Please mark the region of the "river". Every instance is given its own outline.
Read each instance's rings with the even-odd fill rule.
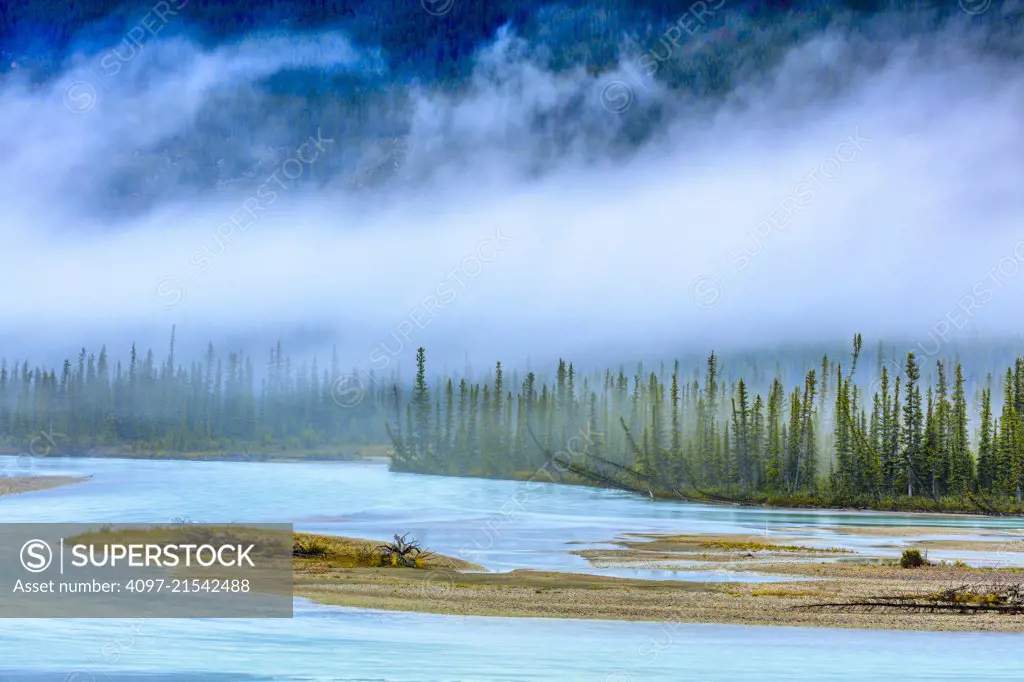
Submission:
[[[108,680],[391,680],[407,682],[462,680],[594,680],[613,682],[666,679],[734,682],[748,680],[1018,680],[1024,678],[1024,637],[1015,634],[906,632],[568,620],[480,618],[380,612],[321,606],[297,599],[293,620],[172,620],[0,619],[0,680],[89,682]],[[29,474],[92,475],[86,483],[0,498],[0,518],[6,522],[167,522],[180,518],[206,522],[291,522],[299,530],[378,538],[408,532],[431,550],[473,560],[491,569],[589,570],[585,562],[566,550],[603,543],[622,532],[757,533],[804,537],[809,543],[898,553],[902,537],[871,538],[833,533],[840,526],[956,526],[981,529],[1024,529],[1022,519],[725,507],[647,500],[616,491],[542,483],[453,478],[392,473],[383,464],[330,462],[282,463],[163,461],[48,457],[34,460]],[[0,456],[0,468],[16,469],[15,459]],[[758,580],[764,577],[732,574],[728,579]],[[1019,562],[1020,556],[1006,556],[1004,563]]]

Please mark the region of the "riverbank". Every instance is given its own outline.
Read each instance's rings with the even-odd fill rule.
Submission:
[[[879,511],[896,513],[983,516],[1024,516],[1024,504],[1011,498],[991,499],[970,494],[965,497],[947,497],[936,499],[920,496],[915,497],[899,496],[892,497],[824,498],[805,493],[790,495],[770,495],[764,494],[743,498],[736,498],[728,491],[698,491],[688,490],[684,493],[667,490],[648,490],[615,484],[612,479],[600,480],[571,471],[550,462],[535,471],[518,471],[499,476],[489,475],[479,470],[463,472],[423,470],[414,468],[395,469],[405,473],[499,480],[542,482],[621,490],[654,499],[729,506],[819,510],[824,511]]]
[[[884,498],[872,501],[855,501],[817,500],[809,495],[731,499],[721,496],[702,496],[693,492],[685,498],[673,493],[664,491],[649,492],[636,490],[636,494],[660,499],[716,505],[832,511],[881,511],[894,513],[927,514],[946,516],[1024,516],[1024,506],[1010,499],[973,501],[969,498],[944,498],[938,501],[923,497]],[[278,447],[237,450],[176,451],[119,445],[94,447],[66,445],[40,456],[112,458],[158,460],[292,463],[296,462],[353,461],[392,462],[392,446],[383,444],[320,447],[308,449]],[[533,471],[518,471],[505,476],[489,476],[479,471],[462,473],[450,471],[432,472],[403,468],[394,470],[399,472],[454,477],[556,484],[617,489],[610,485],[552,466]],[[25,450],[0,443],[0,455],[25,455]]]
[[[70,449],[66,452],[61,450],[54,450],[45,455],[52,457],[79,457],[164,460],[208,461],[300,462],[305,461],[390,461],[389,447],[384,445],[364,445],[329,447],[306,449],[287,449],[283,448],[251,449],[243,452],[228,450],[194,451],[186,452],[125,446],[86,447]],[[0,455],[19,455],[26,451],[7,446],[0,446]]]
[[[0,497],[7,495],[43,490],[82,482],[89,479],[83,477],[63,476],[18,476],[0,478]]]
[[[971,614],[816,608],[816,604],[853,602],[909,595],[933,595],[954,585],[1024,580],[1024,569],[993,570],[941,563],[906,570],[889,560],[859,556],[850,552],[770,543],[757,536],[725,536],[640,536],[616,542],[618,549],[576,550],[596,567],[667,568],[680,571],[679,561],[695,564],[690,570],[706,570],[708,565],[725,570],[781,574],[808,579],[801,582],[746,583],[655,580],[523,570],[500,573],[476,572],[458,559],[436,555],[420,569],[362,567],[337,557],[295,559],[295,595],[326,604],[376,609],[481,616],[565,618],[879,629],[1024,632],[1024,618],[982,611]]]

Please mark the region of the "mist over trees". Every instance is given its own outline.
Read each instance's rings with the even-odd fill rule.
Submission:
[[[931,358],[912,351],[902,355],[880,343],[870,362],[864,358],[862,337],[857,334],[850,355],[793,358],[766,354],[735,361],[741,372],[724,373],[722,360],[712,352],[700,367],[674,363],[586,372],[561,359],[552,377],[497,364],[485,376],[428,374],[426,349],[419,348],[411,386],[399,377],[344,370],[336,354],[326,362],[292,362],[277,343],[265,364],[236,351],[220,356],[211,345],[203,358],[183,364],[174,355],[174,337],[163,361],[133,347],[126,362],[112,359],[106,348],[65,360],[59,369],[0,359],[0,444],[14,449],[41,433],[56,433],[62,454],[204,452],[344,452],[347,446],[390,445],[394,470],[446,475],[527,478],[555,460],[565,481],[617,486],[659,496],[816,504],[848,504],[888,508],[908,504],[989,511],[1022,498],[1024,482],[1024,358],[1018,358],[1001,373],[970,381],[960,359]],[[971,355],[980,364],[993,358],[985,352]]]
[[[713,352],[707,359],[702,376],[681,373],[680,367],[647,369],[640,365],[630,377],[622,370],[582,375],[571,364],[560,360],[554,382],[548,384],[529,372],[521,384],[508,386],[499,362],[488,384],[445,383],[443,396],[431,396],[426,383],[418,381],[405,407],[396,399],[393,411],[394,466],[405,471],[526,478],[554,457],[573,474],[629,482],[640,491],[714,499],[795,501],[889,507],[900,497],[921,499],[992,512],[994,499],[1011,498],[1019,503],[1024,493],[1024,441],[1020,432],[1024,409],[1024,357],[1005,370],[1000,418],[993,418],[991,376],[979,390],[982,417],[972,433],[965,377],[961,362],[936,359],[926,370],[913,352],[906,353],[898,372],[891,372],[879,347],[880,372],[867,389],[855,382],[863,341],[858,333],[849,359],[823,356],[818,367],[807,369],[803,381],[788,386],[776,375],[764,395],[751,390],[746,380],[723,381],[719,358]],[[417,377],[425,373],[421,348]]]
[[[257,3],[245,7],[193,0],[150,35],[142,22],[152,6],[140,2],[77,2],[64,13],[25,3],[3,6],[0,125],[20,132],[7,141],[4,244],[13,253],[8,278],[34,285],[10,303],[2,343],[8,356],[56,364],[83,344],[96,354],[103,343],[124,362],[131,342],[162,349],[168,325],[188,325],[224,349],[266,347],[280,337],[291,354],[327,350],[335,339],[343,356],[364,353],[401,319],[415,295],[427,294],[497,224],[516,241],[506,255],[417,339],[437,367],[463,355],[514,360],[524,347],[547,358],[571,356],[578,371],[598,347],[601,361],[674,356],[679,346],[733,350],[743,346],[746,320],[765,313],[757,339],[770,343],[847,337],[851,319],[873,336],[922,338],[937,317],[1008,257],[1016,261],[1019,193],[1011,185],[1019,152],[1021,75],[1014,59],[999,56],[1020,47],[1017,3],[994,3],[986,13],[968,16],[954,3],[692,3],[537,3],[521,18],[501,3],[457,4],[439,18],[418,3]],[[1010,332],[1019,292],[1003,276],[960,336]],[[414,71],[429,63],[412,54],[428,34],[468,76],[434,78]],[[710,274],[729,280],[720,306],[685,305],[680,290]],[[628,111],[609,111],[603,93],[612,82],[633,88]],[[833,154],[850,135],[870,139],[864,154],[840,166]],[[837,262],[859,272],[868,261],[892,275],[886,278],[834,277]],[[790,197],[804,183],[813,183],[814,202],[789,213]],[[453,42],[477,40],[474,51],[447,49]],[[166,284],[180,284],[180,296],[163,299]],[[65,294],[72,272],[82,299]],[[262,351],[253,357],[258,376],[266,360]],[[402,277],[379,277],[389,267]]]
[[[0,442],[14,448],[28,442],[40,433],[53,434],[60,451],[75,454],[84,450],[199,452],[309,450],[320,446],[383,443],[386,437],[383,420],[384,391],[372,392],[344,411],[334,397],[343,374],[336,355],[321,367],[318,363],[294,364],[284,354],[280,343],[269,350],[269,359],[256,367],[252,358],[236,351],[218,355],[211,343],[203,357],[186,365],[176,363],[173,337],[167,357],[157,361],[152,350],[141,352],[133,345],[126,361],[112,359],[105,346],[93,354],[83,349],[75,360],[66,359],[60,369],[33,367],[27,362],[0,361]]]
[[[725,104],[742,109],[758,106],[759,88],[770,86],[782,64],[802,49],[816,54],[815,85],[807,100],[834,97],[859,78],[884,67],[893,50],[878,43],[928,37],[947,29],[959,44],[990,54],[1020,54],[1019,13],[965,16],[956,2],[925,0],[882,2],[709,2],[683,6],[664,0],[557,3],[528,0],[457,4],[441,16],[431,15],[418,1],[348,2],[261,1],[240,7],[210,0],[170,0],[159,21],[153,19],[153,2],[92,0],[50,7],[45,3],[22,3],[0,8],[0,75],[23,75],[40,84],[85,61],[94,75],[84,82],[99,90],[121,70],[154,79],[171,64],[229,49],[246,36],[291,34],[294,44],[277,55],[295,61],[303,42],[317,44],[316,56],[351,50],[355,58],[330,66],[310,57],[273,70],[240,87],[221,87],[208,98],[187,130],[142,146],[118,161],[120,169],[105,186],[105,201],[120,211],[139,212],[183,189],[203,191],[262,178],[311,132],[323,128],[338,144],[301,183],[321,187],[373,169],[382,153],[401,164],[416,115],[416,102],[425,90],[468,96],[478,84],[481,56],[504,30],[520,41],[510,58],[553,74],[576,73],[581,88],[552,107],[536,107],[526,121],[535,134],[545,132],[549,159],[534,158],[537,168],[573,151],[581,137],[591,154],[621,157],[656,137],[672,118]],[[602,73],[641,93],[657,84],[658,96],[638,97],[628,118],[610,125],[606,111],[587,100]],[[374,172],[370,186],[405,180],[392,172]],[[921,41],[919,51],[944,50],[948,41]],[[841,48],[824,36],[830,29],[851,39]],[[512,89],[526,87],[513,78],[504,84]],[[188,42],[184,53],[176,40]]]

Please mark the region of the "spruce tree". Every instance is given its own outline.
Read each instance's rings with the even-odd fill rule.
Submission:
[[[1018,417],[1015,407],[1015,389],[1013,372],[1008,368],[1004,378],[1004,395],[1001,415],[999,421],[999,433],[996,462],[997,478],[1000,483],[1000,491],[1004,494],[1011,494],[1015,488],[1015,465],[1017,457],[1015,450],[1018,428]]]
[[[784,465],[785,451],[783,435],[784,424],[783,419],[784,403],[785,399],[784,390],[780,380],[777,376],[773,381],[769,394],[767,421],[767,449],[766,482],[770,492],[776,492],[782,489],[784,485]]]
[[[950,439],[951,431],[950,408],[947,396],[948,386],[945,365],[939,359],[936,363],[937,373],[937,379],[935,393],[934,417],[935,421],[933,437],[934,441],[932,452],[928,453],[927,462],[930,475],[931,494],[933,498],[937,498],[942,491],[950,465],[951,459]]]
[[[745,383],[741,379],[737,386],[736,396],[732,401],[732,414],[733,422],[732,437],[735,456],[734,458],[740,485],[744,496],[748,495],[750,491],[749,487],[750,471],[749,424],[750,417],[748,399]]]
[[[915,489],[919,487],[920,474],[922,470],[923,448],[923,419],[920,390],[918,383],[919,377],[919,369],[913,353],[909,352],[906,359],[905,374],[907,378],[906,389],[906,400],[903,410],[904,423],[903,434],[903,467],[908,496],[913,497]]]
[[[426,462],[430,449],[430,423],[432,407],[426,376],[426,367],[425,348],[419,347],[416,354],[416,373],[414,382],[412,402],[414,417],[414,439],[416,455],[420,462]]]
[[[990,492],[993,486],[994,474],[993,430],[991,402],[991,375],[989,375],[982,393],[982,401],[981,422],[979,430],[978,460],[977,464],[979,489],[985,492]]]
[[[974,477],[973,464],[970,452],[968,438],[968,422],[967,405],[965,391],[965,381],[961,364],[957,362],[955,366],[954,389],[949,440],[950,461],[949,468],[949,491],[958,495],[965,495],[969,492]]]

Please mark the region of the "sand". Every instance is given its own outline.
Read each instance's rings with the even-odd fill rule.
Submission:
[[[0,496],[42,490],[81,482],[87,480],[86,478],[66,476],[18,476],[0,478]]]
[[[1024,571],[981,569],[940,564],[908,570],[878,559],[847,561],[824,560],[826,556],[845,557],[849,554],[787,548],[776,550],[769,546],[750,552],[752,541],[765,545],[763,536],[709,536],[636,536],[620,541],[621,550],[579,550],[575,552],[598,564],[614,564],[639,568],[655,565],[660,561],[698,559],[712,544],[715,555],[731,569],[800,576],[818,580],[794,583],[709,583],[628,579],[589,575],[518,570],[507,573],[477,573],[445,567],[456,560],[438,555],[422,568],[386,568],[342,567],[327,560],[302,559],[295,563],[295,594],[322,603],[375,609],[483,616],[569,618],[855,628],[966,631],[1024,631],[1024,617],[989,613],[974,614],[861,611],[809,610],[802,607],[821,603],[855,601],[880,596],[932,594],[959,584],[1024,580]]]

